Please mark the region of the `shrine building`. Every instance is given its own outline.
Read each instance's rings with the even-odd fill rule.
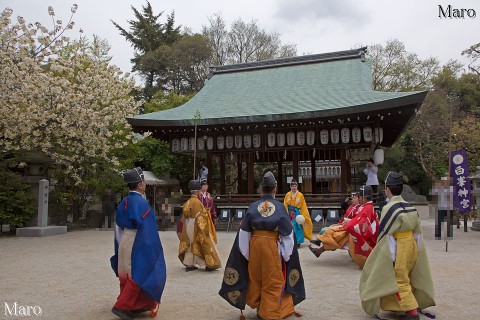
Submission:
[[[370,63],[365,58],[366,47],[359,49],[215,67],[210,68],[210,75],[203,88],[188,102],[176,108],[137,116],[127,119],[136,132],[150,131],[156,138],[168,141],[174,154],[196,154],[196,158],[204,158],[209,171],[209,185],[216,195],[227,194],[227,166],[237,166],[234,170],[238,184],[236,194],[258,195],[257,188],[262,178],[259,174],[255,175],[255,166],[259,164],[273,164],[278,184],[278,193],[289,191],[288,182],[292,178],[302,183],[300,189],[306,196],[318,194],[345,194],[348,189],[353,189],[352,176],[357,170],[363,170],[366,161],[370,158],[383,159],[383,148],[390,148],[407,126],[421,106],[427,92],[384,92],[372,90]]]

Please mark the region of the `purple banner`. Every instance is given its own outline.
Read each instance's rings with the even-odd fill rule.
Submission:
[[[469,168],[466,151],[464,150],[458,150],[450,152],[450,176],[452,177],[452,181],[454,189],[454,207],[460,212],[468,212],[472,210],[472,199],[471,186],[470,182],[467,177],[469,176]]]

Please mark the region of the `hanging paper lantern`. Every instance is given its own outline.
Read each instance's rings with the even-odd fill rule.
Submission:
[[[383,128],[379,127],[375,128],[375,143],[377,144],[381,144],[383,140]]]
[[[310,130],[308,131],[307,131],[306,135],[306,139],[307,145],[311,145],[310,146],[314,144],[315,142],[315,134],[314,130]]]
[[[290,146],[294,146],[295,144],[295,133],[293,132],[288,132],[287,135],[287,145]]]
[[[208,150],[212,150],[213,148],[214,143],[212,142],[214,141],[213,137],[207,137],[207,148]]]
[[[182,139],[181,137],[180,143],[180,147],[181,151],[187,151],[188,149],[188,138],[184,137]]]
[[[373,137],[372,128],[370,127],[364,127],[363,129],[363,133],[364,141],[367,142],[371,142]]]
[[[218,136],[217,139],[217,149],[222,150],[224,149],[225,145],[225,137],[223,136]]]
[[[189,150],[192,151],[194,150],[195,146],[195,139],[194,137],[190,137],[189,140],[188,147],[189,145]]]
[[[349,128],[342,128],[341,131],[341,137],[342,143],[346,144],[349,143],[350,139],[350,132]]]
[[[245,147],[246,148],[250,148],[251,146],[251,135],[248,134],[243,136],[243,143]]]
[[[328,137],[329,135],[328,130],[324,129],[320,131],[320,140],[321,144],[326,145],[324,144],[328,144],[328,139],[329,141]]]
[[[237,148],[238,149],[242,147],[242,140],[243,140],[241,135],[236,135],[234,136],[234,140],[235,148]]]
[[[275,145],[275,133],[271,132],[270,133],[269,132],[267,136],[268,146],[270,147],[274,147]]]
[[[234,142],[233,136],[226,136],[226,148],[230,149],[233,148]]]
[[[254,134],[253,137],[253,144],[254,148],[259,148],[261,145],[261,135],[259,134]]]
[[[373,157],[375,165],[378,165],[383,164],[384,160],[384,150],[382,149],[375,149]]]
[[[197,149],[200,150],[204,150],[205,146],[205,139],[204,141],[203,137],[198,137],[197,140]]]
[[[356,127],[352,129],[352,139],[354,143],[359,143],[361,140],[361,129],[357,127]]]
[[[305,133],[302,131],[298,131],[296,135],[297,135],[297,142],[299,146],[303,146],[305,143]]]
[[[338,144],[340,140],[340,134],[338,129],[332,129],[331,132],[331,140],[333,144]]]
[[[281,132],[279,133],[277,133],[277,144],[279,147],[283,147],[285,144],[285,133]]]
[[[180,143],[179,139],[173,139],[171,143],[172,148],[172,152],[174,153],[179,152],[180,148]]]

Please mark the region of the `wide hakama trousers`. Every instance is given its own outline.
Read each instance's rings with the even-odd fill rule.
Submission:
[[[396,259],[394,269],[396,279],[399,290],[397,293],[380,298],[380,308],[387,311],[408,311],[419,308],[410,283],[410,278],[409,276],[416,263],[418,255],[418,248],[417,243],[411,232],[413,231],[407,231],[405,232],[399,232],[392,234],[396,239]]]
[[[131,278],[131,258],[132,248],[135,240],[136,230],[125,229],[121,239],[119,247],[118,274],[120,282],[120,293],[114,306],[116,308],[123,310],[129,311],[145,309],[152,310],[157,307],[157,302],[147,297],[143,291],[135,281]]]
[[[294,313],[294,309],[293,300],[291,294],[284,291],[285,281],[284,272],[282,268],[283,263],[279,256],[279,253],[277,245],[278,233],[274,231],[265,231],[255,230],[250,241],[250,252],[248,268],[249,276],[249,281],[246,296],[246,303],[252,308],[256,308],[258,316],[262,319],[266,320],[281,319],[288,317]]]

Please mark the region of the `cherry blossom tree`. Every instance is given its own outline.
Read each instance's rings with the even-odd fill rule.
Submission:
[[[120,69],[110,64],[104,50],[96,50],[95,45],[105,49],[109,45],[97,39],[90,43],[81,37],[75,41],[65,37],[64,33],[75,26],[72,19],[65,24],[55,18],[54,8],[48,7],[54,25],[51,31],[39,23],[29,24],[21,17],[12,20],[13,11],[7,8],[0,15],[0,158],[28,152],[40,153],[49,157],[53,162],[53,172],[61,173],[68,183],[85,190],[92,175],[98,174],[99,166],[110,169],[119,167],[120,163],[114,152],[133,142],[133,132],[125,118],[137,114],[141,101],[136,102],[131,94],[134,87],[134,79],[127,74],[123,74]],[[72,8],[72,16],[78,8],[75,4]]]

